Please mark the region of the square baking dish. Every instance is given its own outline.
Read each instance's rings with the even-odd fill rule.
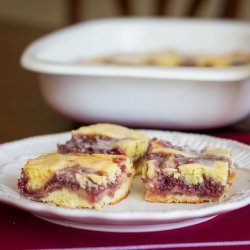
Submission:
[[[44,98],[52,108],[70,119],[85,123],[104,122],[110,122],[133,126],[178,129],[202,129],[222,127],[237,122],[250,114],[250,65],[225,67],[226,68],[184,67],[129,66],[121,65],[112,65],[80,64],[79,61],[85,60],[104,55],[109,55],[117,53],[133,53],[169,49],[174,49],[181,53],[195,54],[199,53],[216,54],[236,52],[250,53],[250,25],[246,22],[218,21],[190,19],[144,18],[116,18],[83,22],[52,33],[32,43],[24,52],[21,59],[21,64],[25,68],[38,73]]]

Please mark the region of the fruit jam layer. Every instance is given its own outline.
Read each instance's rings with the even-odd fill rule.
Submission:
[[[99,135],[73,135],[71,139],[64,144],[59,144],[58,147],[58,152],[61,153],[68,153],[75,152],[79,153],[98,154],[106,154],[119,155],[123,155],[124,151],[121,147],[117,146],[116,145],[116,144],[118,140],[116,139],[105,136]]]
[[[167,175],[163,175],[158,178],[150,180],[146,179],[144,181],[147,193],[151,195],[161,196],[164,197],[168,195],[175,195],[196,196],[202,198],[202,197],[213,198],[218,198],[222,196],[225,190],[225,186],[223,186],[219,183],[215,182],[213,179],[204,177],[204,181],[198,184],[189,184],[185,183],[182,179]]]

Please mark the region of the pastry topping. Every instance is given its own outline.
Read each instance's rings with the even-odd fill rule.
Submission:
[[[130,161],[125,155],[118,156],[97,154],[88,155],[90,154],[75,153],[65,154],[53,153],[51,154],[43,155],[37,158],[29,160],[26,164],[18,181],[18,187],[22,196],[38,201],[50,201],[51,197],[55,200],[55,204],[60,204],[61,199],[68,199],[63,197],[63,194],[69,195],[70,203],[64,201],[63,206],[75,207],[74,202],[75,196],[82,201],[81,206],[86,207],[95,207],[99,208],[114,198],[114,201],[119,198],[119,194],[122,195],[120,199],[129,192],[130,185],[129,184],[134,175],[134,170]],[[116,192],[125,184],[123,183],[127,183],[126,189],[121,190],[117,197],[115,196]],[[65,192],[59,197],[55,194],[58,191]]]

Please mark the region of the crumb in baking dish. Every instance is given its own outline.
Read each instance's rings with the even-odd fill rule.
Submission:
[[[221,67],[228,67],[245,65],[250,64],[250,53],[239,52],[235,51],[230,53],[212,54],[202,53],[204,54],[186,54],[178,52],[172,48],[167,50],[157,51],[153,51],[142,53],[120,53],[93,58],[82,63],[99,64],[121,65],[128,66],[148,66],[171,67],[212,67],[216,68]]]

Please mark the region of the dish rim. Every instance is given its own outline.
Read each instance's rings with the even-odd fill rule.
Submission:
[[[70,62],[66,63],[51,61],[38,58],[38,54],[47,47],[58,39],[57,37],[64,36],[67,32],[75,33],[73,32],[86,26],[97,25],[101,23],[118,22],[142,22],[153,22],[157,23],[161,22],[174,23],[189,23],[199,25],[208,23],[212,25],[216,24],[225,25],[240,25],[248,27],[249,22],[245,21],[219,20],[190,19],[170,18],[138,18],[111,18],[86,21],[55,31],[40,38],[31,43],[24,51],[21,57],[20,61],[23,68],[39,73],[56,74],[62,75],[89,76],[118,77],[144,78],[182,80],[213,81],[223,82],[244,80],[250,77],[250,65],[234,66],[224,68],[182,67],[171,67],[139,66],[111,65],[94,65],[88,64],[84,65]]]

